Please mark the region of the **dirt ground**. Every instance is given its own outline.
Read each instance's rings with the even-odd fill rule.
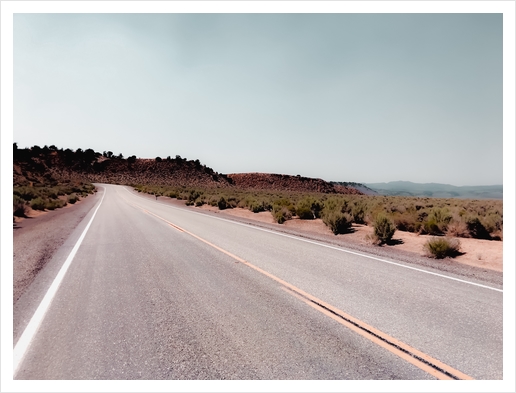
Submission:
[[[491,270],[499,272],[503,272],[503,241],[497,241],[463,238],[459,238],[461,246],[460,250],[462,254],[452,259],[459,263]],[[385,246],[404,251],[416,253],[420,255],[425,255],[424,249],[424,245],[432,236],[418,234],[400,231],[396,231],[393,239],[396,244]],[[297,229],[318,234],[327,235],[332,233],[327,226],[323,223],[321,219],[309,220],[302,220],[294,218],[281,225],[288,228]],[[280,225],[275,223],[270,212],[264,212],[254,213],[246,209],[238,208],[224,210],[223,213],[228,215],[271,224]],[[373,228],[365,225],[353,224],[351,233],[340,235],[345,237],[349,241],[360,244],[366,245],[371,243],[366,237],[373,232]],[[200,209],[219,212],[219,208],[206,205],[203,205]]]
[[[17,301],[34,280],[36,276],[45,266],[59,248],[65,241],[67,237],[86,215],[98,199],[93,196],[80,199],[76,204],[69,204],[65,207],[50,211],[40,211],[29,209],[25,218],[15,217],[13,224],[13,304]]]

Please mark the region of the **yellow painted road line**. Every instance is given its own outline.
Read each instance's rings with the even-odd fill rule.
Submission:
[[[222,248],[192,233],[151,212],[139,207],[142,211],[163,221],[174,228],[191,236],[227,255],[239,262],[272,279],[284,287],[287,291],[315,309],[371,341],[438,379],[445,380],[473,380],[474,378],[457,370],[446,364],[400,341],[331,305],[316,297],[260,268]]]

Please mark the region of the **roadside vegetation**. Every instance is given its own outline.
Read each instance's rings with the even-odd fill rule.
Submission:
[[[29,207],[34,210],[52,210],[66,206],[68,203],[73,204],[89,194],[95,192],[95,186],[87,183],[76,183],[78,184],[52,185],[40,185],[18,186],[13,186],[13,215],[19,217],[25,217],[29,209]]]
[[[454,257],[460,254],[460,242],[457,238],[441,237],[434,237],[426,242],[424,245],[424,248],[428,256],[438,259],[441,259],[447,257]]]
[[[277,223],[282,224],[296,217],[303,220],[321,219],[335,235],[350,232],[352,224],[364,224],[373,227],[377,244],[389,243],[393,237],[396,230],[435,236],[441,238],[445,236],[497,240],[503,240],[503,202],[499,200],[475,200],[390,196],[343,195],[312,193],[252,191],[219,188],[207,189],[180,187],[166,187],[133,185],[134,189],[140,192],[184,200],[186,205],[195,206],[210,205],[219,209],[244,208],[256,213],[269,210]]]

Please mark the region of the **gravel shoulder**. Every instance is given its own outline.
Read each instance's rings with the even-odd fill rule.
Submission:
[[[39,272],[46,266],[56,252],[63,244],[71,233],[85,217],[98,200],[97,195],[90,195],[73,205],[69,204],[63,208],[52,211],[29,213],[29,217],[13,222],[13,305],[17,301],[34,281]]]

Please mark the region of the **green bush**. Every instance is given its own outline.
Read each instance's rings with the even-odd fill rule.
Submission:
[[[19,217],[25,217],[25,216],[27,212],[27,207],[26,203],[24,199],[17,195],[13,195],[13,215]]]
[[[466,224],[471,237],[479,239],[490,239],[490,235],[489,233],[480,220],[478,216],[471,216],[466,219]]]
[[[458,237],[469,237],[469,232],[467,224],[460,217],[454,219],[453,218],[447,226],[446,234],[449,236]]]
[[[438,235],[442,234],[442,232],[439,225],[438,224],[435,220],[436,219],[429,219],[425,221],[424,221],[422,226],[421,229],[421,233],[423,234]]]
[[[289,210],[292,215],[295,214],[296,209],[294,205],[290,199],[288,198],[282,198],[275,200],[273,203],[273,209],[279,209],[282,207],[284,207]]]
[[[353,221],[358,224],[364,224],[365,222],[365,216],[367,208],[366,207],[365,203],[362,201],[355,201],[352,206],[351,209],[351,213],[353,217]]]
[[[216,207],[214,206],[218,206],[218,202],[219,200],[218,196],[212,196],[208,198],[208,202],[207,203],[211,206]]]
[[[273,209],[272,213],[273,217],[273,218],[277,223],[282,224],[286,221],[291,219],[292,217],[292,213],[288,208],[284,206],[280,206],[276,205]]]
[[[447,257],[454,257],[458,255],[460,250],[460,242],[458,239],[442,237],[435,237],[428,240],[424,245],[425,250],[427,251],[428,255],[435,258],[440,259]]]
[[[238,207],[238,205],[240,201],[236,197],[230,196],[232,197],[228,197],[227,202],[227,208],[234,208]]]
[[[72,194],[70,195],[69,195],[67,199],[69,204],[75,204],[79,199],[76,194]]]
[[[386,243],[391,240],[396,230],[396,226],[395,226],[394,222],[385,215],[381,213],[377,215],[376,219],[373,224],[374,232],[373,232],[375,237],[380,244]]]
[[[54,199],[56,200],[48,200],[45,207],[49,210],[55,210],[53,209],[64,207],[67,203],[68,202],[58,199]]]
[[[310,208],[306,206],[300,206],[296,208],[296,215],[301,219],[313,219],[315,218],[314,214]]]
[[[320,213],[322,209],[322,205],[321,202],[312,197],[308,196],[299,200],[296,204],[295,214],[301,219],[312,219],[320,217]]]
[[[447,208],[442,208],[434,207],[431,211],[427,218],[427,221],[423,223],[424,232],[430,234],[435,235],[439,235],[443,234],[446,230],[448,225],[452,219],[452,216]]]
[[[272,211],[273,219],[280,224],[283,224],[285,221],[290,220],[295,212],[295,208],[290,199],[286,198],[282,198],[274,201],[272,207]]]
[[[337,210],[332,210],[325,213],[322,218],[324,224],[328,226],[332,232],[336,235],[341,234],[348,232],[352,225],[353,219],[351,215],[347,213],[343,213]]]
[[[40,197],[36,197],[38,198],[33,199],[30,203],[31,208],[35,210],[44,210],[46,206],[46,200]]]
[[[265,207],[263,201],[262,203],[256,202],[258,201],[254,201],[252,202],[251,202],[249,206],[248,205],[250,211],[254,212],[252,213],[257,213],[263,211],[265,211]]]
[[[497,231],[501,231],[503,227],[503,220],[500,214],[496,213],[491,213],[489,214],[483,218],[482,222],[487,231],[491,234]]]
[[[397,229],[401,231],[413,232],[417,232],[421,228],[422,224],[421,222],[417,221],[417,214],[413,213],[406,212],[401,214],[394,214],[392,218]]]
[[[226,201],[224,197],[221,196],[218,201],[217,204],[219,210],[223,210],[227,208],[228,206]]]

